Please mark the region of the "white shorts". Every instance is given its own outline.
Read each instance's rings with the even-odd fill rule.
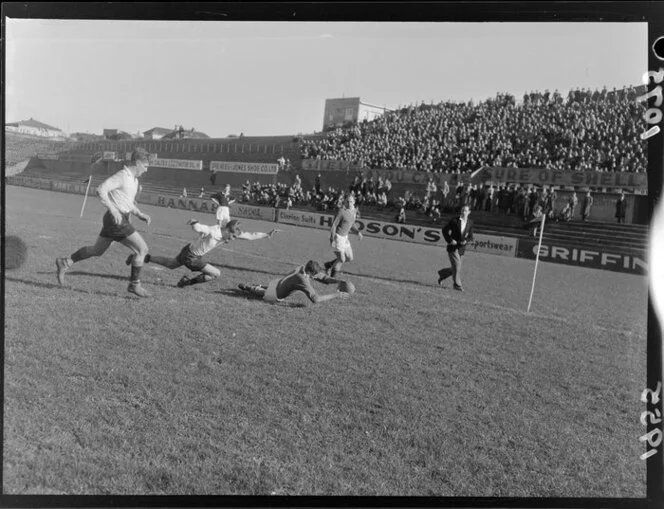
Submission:
[[[279,302],[283,299],[277,299],[277,287],[281,279],[275,279],[270,282],[266,291],[263,297],[264,301],[272,303]]]
[[[221,206],[217,208],[216,215],[217,222],[222,226],[225,226],[230,220],[230,208],[225,206]]]
[[[332,243],[332,249],[342,255],[342,261],[349,261],[353,259],[353,254],[351,245],[348,236],[343,236],[336,234]]]

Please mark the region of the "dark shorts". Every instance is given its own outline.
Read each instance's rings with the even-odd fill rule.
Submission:
[[[202,271],[207,264],[201,256],[194,255],[190,250],[187,244],[180,252],[176,258],[177,262],[191,270],[195,272]]]
[[[99,235],[105,238],[109,238],[117,242],[121,241],[132,234],[136,231],[129,221],[129,215],[123,215],[122,224],[116,224],[110,212],[108,210],[103,217],[103,226]]]

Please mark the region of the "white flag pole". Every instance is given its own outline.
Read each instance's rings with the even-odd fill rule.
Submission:
[[[535,266],[530,295],[527,312],[531,312],[530,311],[534,290],[537,270],[539,258],[540,251],[542,243],[542,239],[546,215],[543,215],[540,227],[539,241],[536,256],[536,261]]]
[[[84,199],[81,210],[80,215],[81,219],[83,216],[83,214],[87,198],[89,189],[91,184],[92,177],[91,175],[88,179],[88,181]]]

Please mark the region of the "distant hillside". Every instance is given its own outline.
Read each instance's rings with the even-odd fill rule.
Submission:
[[[55,141],[33,136],[20,135],[13,133],[5,132],[5,166],[10,167],[16,164],[32,157],[39,153],[47,153],[60,152],[68,149],[72,146],[72,142],[62,141]]]

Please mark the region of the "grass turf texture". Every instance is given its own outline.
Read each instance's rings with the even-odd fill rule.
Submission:
[[[531,314],[526,313],[534,262],[473,253],[464,257],[464,294],[436,286],[438,268],[448,264],[444,249],[377,239],[352,240],[357,260],[344,266],[344,275],[358,287],[353,297],[309,307],[303,295],[274,306],[236,292],[237,283],[265,283],[308,259],[331,260],[327,231],[285,226],[272,240],[236,241],[208,255],[223,271],[220,280],[183,289],[174,286],[186,270],[147,265],[141,277],[152,298],[141,300],[126,292],[129,269],[123,263],[129,250],[115,243],[104,256],[77,263],[66,275],[66,288],[57,286],[54,260],[94,241],[100,229],[103,209],[96,198],[89,199],[83,219],[79,219],[81,197],[7,186],[6,232],[23,238],[31,251],[22,268],[5,274],[4,494],[148,494],[341,495],[555,497],[645,497],[646,464],[638,458],[643,452],[640,395],[645,386],[646,279],[639,276],[541,263]],[[144,206],[154,221],[149,227],[136,221],[153,254],[174,255],[195,235],[185,223],[193,212]],[[269,231],[274,224],[243,220],[245,231]],[[214,215],[199,215],[201,222],[212,224]],[[337,289],[316,284],[324,294]]]

